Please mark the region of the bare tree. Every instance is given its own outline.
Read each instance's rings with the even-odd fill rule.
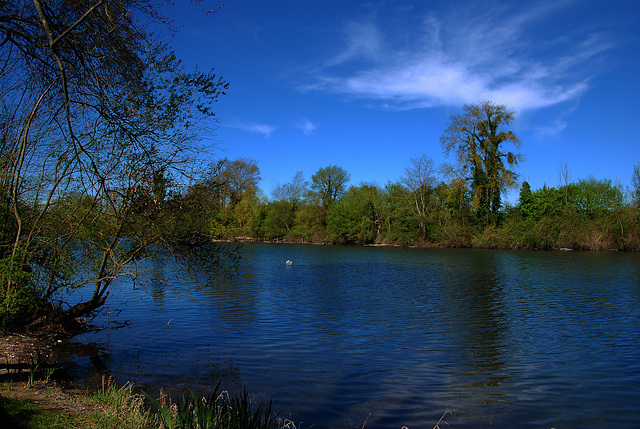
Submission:
[[[571,172],[566,161],[559,163],[558,170],[559,181],[564,190],[565,200],[565,206],[569,206],[569,186],[571,183]]]
[[[636,208],[640,208],[640,163],[633,166],[633,170],[632,179],[632,186],[631,195],[632,203]]]
[[[423,238],[426,238],[430,211],[433,207],[435,203],[434,198],[434,191],[436,184],[436,170],[433,159],[425,154],[419,156],[411,157],[409,166],[405,168],[404,173],[400,180],[403,185],[409,190],[412,199],[411,208],[421,228]]]
[[[277,184],[272,191],[272,197],[278,201],[287,201],[298,205],[308,191],[309,182],[304,179],[303,171],[298,171],[291,180],[291,181],[284,184]]]
[[[0,237],[2,300],[7,318],[18,296],[28,289],[69,319],[91,312],[105,303],[112,280],[125,273],[133,273],[133,264],[145,256],[152,243],[169,243],[169,239],[157,222],[168,187],[190,177],[194,166],[205,150],[197,144],[199,135],[215,126],[213,105],[228,86],[211,71],[186,73],[173,53],[146,29],[149,24],[162,25],[167,23],[158,12],[161,3],[154,0],[10,0],[0,3],[0,49],[1,135],[0,187],[4,228]],[[64,306],[63,291],[87,284],[95,285],[89,300]]]

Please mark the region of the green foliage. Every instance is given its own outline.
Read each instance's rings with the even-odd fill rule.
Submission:
[[[308,241],[322,243],[328,241],[326,228],[327,220],[327,210],[325,207],[311,204],[302,204],[296,213],[294,234],[302,237]]]
[[[418,242],[420,239],[420,227],[413,211],[410,206],[411,199],[408,191],[405,187],[398,183],[388,183],[384,190],[379,191],[381,201],[377,210],[379,221],[379,236],[377,241],[388,243],[396,243],[406,245]]]
[[[575,184],[570,186],[570,198],[573,204],[577,206],[578,210],[590,218],[622,207],[624,199],[624,195],[620,186],[613,185],[611,181],[607,179],[601,180],[590,177],[587,180],[581,180]]]
[[[527,215],[535,220],[539,220],[545,217],[555,217],[562,213],[565,209],[565,199],[563,191],[552,187],[550,188],[545,185],[543,187],[533,193],[528,208]]]
[[[261,402],[256,405],[250,399],[246,389],[240,394],[230,397],[227,392],[219,392],[219,383],[214,390],[206,396],[197,395],[190,391],[190,396],[184,396],[178,401],[175,413],[171,408],[159,403],[156,399],[145,393],[148,399],[158,408],[162,418],[163,427],[169,429],[265,429],[276,425],[277,414],[273,414],[271,401],[267,404]]]
[[[350,174],[341,167],[333,165],[320,169],[312,176],[311,191],[311,198],[320,203],[325,209],[329,209],[332,203],[342,197],[346,190],[346,186],[350,179]]]
[[[2,287],[0,290],[0,328],[6,329],[21,325],[30,319],[35,314],[39,314],[43,306],[40,292],[33,281],[35,276],[28,266],[25,266],[23,262],[23,255],[19,254],[15,256],[10,255],[0,260],[0,280]]]
[[[265,209],[265,216],[262,222],[262,234],[268,239],[289,237],[294,235],[295,219],[297,208],[295,203],[288,201],[273,201],[268,203]]]
[[[220,184],[220,195],[223,204],[227,204],[232,208],[238,204],[243,200],[249,199],[257,193],[258,185],[260,178],[260,170],[255,160],[247,158],[242,158],[231,161],[224,160],[218,174],[217,182]]]
[[[379,222],[377,214],[377,210],[379,203],[377,188],[373,186],[365,185],[358,187],[351,187],[345,195],[331,206],[328,217],[327,230],[331,239],[336,242],[368,244],[374,242],[378,235],[379,231]]]
[[[522,184],[519,199],[519,210],[523,217],[529,217],[533,215],[533,210],[534,200],[530,185],[526,180]]]

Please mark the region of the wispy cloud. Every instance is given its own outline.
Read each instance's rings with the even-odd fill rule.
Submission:
[[[568,125],[567,122],[561,119],[556,119],[554,122],[547,125],[534,128],[534,134],[539,138],[545,138],[554,137],[561,133]]]
[[[310,135],[316,129],[317,125],[306,118],[296,124],[296,127],[300,129],[305,135]]]
[[[306,89],[332,91],[377,101],[382,105],[397,109],[407,109],[438,106],[454,106],[486,100],[490,100],[520,111],[539,109],[577,98],[588,89],[594,60],[612,46],[604,34],[572,34],[570,39],[538,32],[548,18],[567,5],[556,2],[552,5],[535,4],[529,9],[515,11],[493,7],[482,13],[425,17],[410,43],[399,44],[392,41],[392,35],[386,35],[372,23],[350,24],[345,27],[345,47],[318,69],[315,81]]]
[[[345,25],[345,29],[343,33],[344,47],[339,53],[325,62],[324,67],[330,67],[344,63],[355,58],[374,59],[378,58],[382,54],[381,47],[381,41],[382,35],[372,22],[350,22]]]
[[[265,137],[268,137],[278,128],[272,125],[250,122],[245,122],[237,120],[234,120],[224,125],[234,128],[246,131],[248,132],[261,134]]]

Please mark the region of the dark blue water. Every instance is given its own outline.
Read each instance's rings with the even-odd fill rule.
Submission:
[[[239,274],[231,280],[208,280],[205,272],[197,281],[176,273],[176,266],[148,264],[147,275],[153,280],[134,290],[124,280],[114,286],[107,312],[93,323],[110,326],[113,321],[129,321],[126,327],[82,335],[76,342],[101,344],[100,365],[120,382],[131,381],[155,393],[161,386],[170,392],[212,389],[222,378],[224,387],[233,390],[245,386],[258,399],[273,398],[273,407],[302,427],[335,428],[370,428],[433,427],[447,409],[455,413],[445,419],[452,427],[640,427],[640,255],[616,253],[535,252],[274,245],[246,245]],[[95,362],[79,356],[78,365],[90,371]],[[285,267],[285,260],[293,259],[293,266]]]

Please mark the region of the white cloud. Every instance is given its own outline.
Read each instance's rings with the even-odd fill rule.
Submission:
[[[381,36],[378,29],[371,23],[362,23],[350,22],[345,25],[344,36],[344,49],[324,64],[325,67],[335,66],[356,58],[375,59],[379,57],[381,52]]]
[[[536,127],[534,130],[535,134],[538,138],[545,138],[554,137],[561,133],[568,125],[567,122],[561,119],[557,119],[552,123],[548,125]]]
[[[235,120],[224,125],[234,128],[243,130],[248,132],[261,134],[265,137],[269,137],[277,128],[277,127],[270,125],[251,122],[246,122]]]
[[[315,129],[317,125],[305,118],[305,119],[295,125],[306,135],[310,135]]]
[[[411,43],[398,44],[391,41],[391,35],[385,39],[381,30],[369,23],[347,25],[346,47],[319,70],[315,82],[305,88],[332,91],[374,100],[395,109],[407,109],[438,106],[454,106],[486,100],[490,100],[520,111],[539,109],[577,98],[588,89],[591,76],[585,70],[593,70],[593,60],[611,46],[603,34],[584,34],[575,43],[576,35],[572,33],[572,38],[558,37],[540,32],[547,18],[567,4],[546,5],[542,3],[516,13],[495,7],[481,13],[441,17],[429,16],[422,21],[422,26],[415,34]]]

